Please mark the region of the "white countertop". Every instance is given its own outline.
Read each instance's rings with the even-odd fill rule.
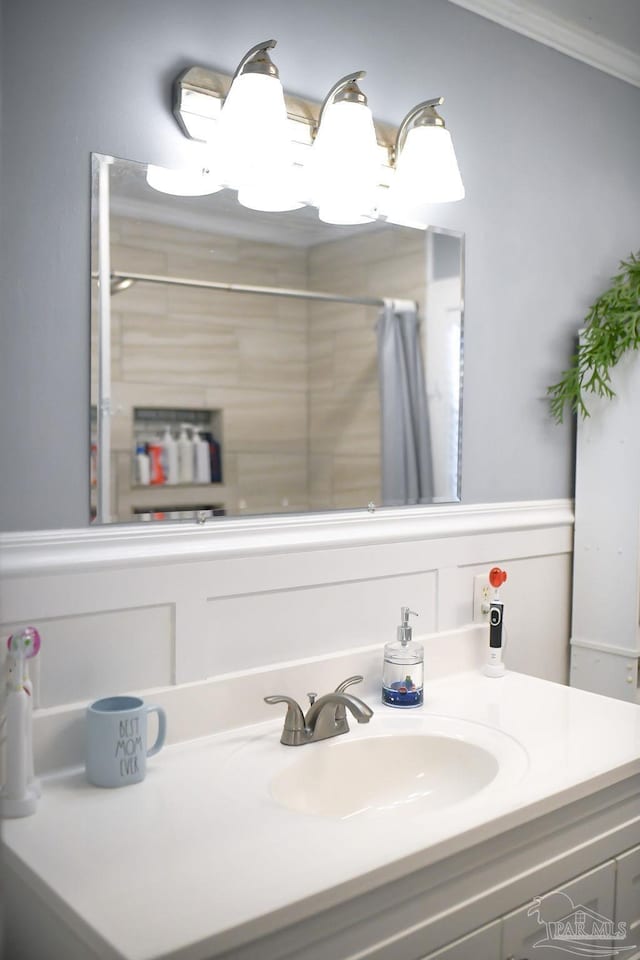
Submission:
[[[149,765],[145,782],[124,789],[104,790],[87,784],[83,771],[47,779],[36,816],[2,824],[7,859],[104,957],[148,960],[167,956],[203,960],[424,866],[640,772],[640,707],[513,673],[496,680],[471,672],[449,676],[427,685],[424,708],[408,711],[391,710],[364,694],[376,713],[368,726],[353,725],[348,737],[371,736],[384,721],[407,731],[428,730],[437,717],[456,717],[502,731],[523,746],[527,756],[517,779],[490,793],[491,787],[439,814],[420,812],[419,802],[398,811],[378,812],[343,820],[294,813],[278,805],[268,794],[268,781],[274,772],[299,759],[304,752],[279,744],[282,718],[165,748]]]

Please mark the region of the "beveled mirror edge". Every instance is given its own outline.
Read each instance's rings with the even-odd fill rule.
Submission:
[[[456,500],[442,501],[445,503],[462,502],[462,452],[464,409],[464,344],[466,301],[466,236],[464,232],[442,227],[430,225],[427,229],[427,263],[431,256],[430,244],[433,242],[432,238],[439,235],[451,237],[459,241],[460,311],[460,335],[459,354],[460,358],[458,400],[457,461],[456,484]],[[428,309],[428,294],[426,310]]]

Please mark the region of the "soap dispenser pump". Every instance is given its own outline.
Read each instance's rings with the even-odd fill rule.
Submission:
[[[421,706],[423,701],[424,655],[423,645],[412,640],[412,628],[409,624],[409,615],[419,615],[404,605],[401,609],[401,622],[397,629],[397,640],[385,644],[384,651],[382,702],[393,707],[407,708]]]

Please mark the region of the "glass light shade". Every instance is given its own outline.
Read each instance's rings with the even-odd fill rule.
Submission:
[[[311,152],[309,163],[309,179],[312,202],[317,206],[320,219],[328,223],[341,224],[354,224],[365,223],[375,218],[374,207],[379,168],[377,141],[371,111],[365,104],[346,101],[342,101],[327,106]]]
[[[289,193],[285,191],[281,192],[270,186],[263,190],[250,186],[246,186],[239,189],[237,197],[239,203],[246,208],[264,212],[282,212],[296,210],[304,205],[299,201]]]
[[[212,194],[223,189],[223,185],[215,174],[206,167],[201,166],[172,169],[150,164],[147,166],[146,181],[151,187],[160,192],[178,196],[199,196]]]
[[[414,202],[419,204],[457,201],[463,198],[465,193],[449,131],[445,128],[433,126],[418,126],[410,129],[396,164],[396,174],[391,190],[400,203],[404,205]]]
[[[300,198],[295,196],[291,174],[293,162],[289,126],[282,85],[277,77],[245,72],[234,80],[221,111],[219,126],[219,141],[223,174],[226,184],[238,190],[238,199],[243,205],[262,210],[291,210],[302,206]]]

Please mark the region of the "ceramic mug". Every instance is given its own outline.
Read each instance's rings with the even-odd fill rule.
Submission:
[[[86,721],[86,771],[88,780],[93,784],[102,787],[120,787],[141,781],[145,778],[147,758],[157,754],[164,744],[166,733],[166,713],[161,707],[144,703],[142,699],[132,696],[115,696],[98,700],[87,708]],[[147,718],[150,711],[158,714],[158,735],[151,749],[147,747]]]

